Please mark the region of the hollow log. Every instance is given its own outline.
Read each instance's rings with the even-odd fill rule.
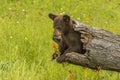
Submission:
[[[76,22],[77,23],[74,28],[75,31],[79,31],[81,34],[81,40],[84,44],[84,49],[86,49],[86,53],[85,54],[75,53],[76,52],[67,53],[66,56],[67,56],[65,60],[66,61],[73,64],[79,65],[85,67],[92,68],[90,69],[95,69],[99,66],[101,67],[99,68],[106,70],[110,70],[120,72],[120,35],[118,35],[106,30],[94,27],[91,27],[86,25],[82,23]]]

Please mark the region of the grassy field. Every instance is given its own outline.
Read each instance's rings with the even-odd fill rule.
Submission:
[[[120,1],[118,0],[0,0],[0,80],[120,80],[120,74],[116,72],[106,71],[102,70],[98,72],[85,68],[82,67],[69,64],[59,64],[55,62],[57,61],[51,61],[51,56],[54,51],[55,50],[51,47],[54,42],[52,40],[52,34],[53,30],[52,25],[52,21],[48,18],[48,14],[51,13],[61,14],[65,13],[71,16],[72,16],[72,18],[91,26],[94,26],[102,28],[110,31],[117,34],[120,34]]]

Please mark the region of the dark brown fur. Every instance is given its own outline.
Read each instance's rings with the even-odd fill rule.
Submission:
[[[75,20],[74,22],[68,15],[59,15],[51,14],[50,12],[49,17],[49,18],[53,20],[54,24],[54,30],[53,35],[54,33],[53,40],[58,43],[60,54],[61,52],[60,57],[57,58],[57,61],[60,63],[64,61],[66,56],[66,53],[75,52],[83,54],[85,53],[85,50],[83,50],[83,44],[80,40],[80,38],[81,34],[79,32],[75,31],[74,30],[73,28],[75,24]],[[59,32],[60,33],[61,39],[56,40],[54,37],[56,34],[57,36]]]

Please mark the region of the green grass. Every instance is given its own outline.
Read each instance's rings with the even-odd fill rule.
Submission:
[[[72,16],[72,18],[91,26],[94,26],[102,28],[108,30],[117,34],[120,34],[120,4],[119,0],[1,0],[0,3],[0,80],[120,80],[120,74],[116,72],[106,71],[102,70],[98,72],[85,68],[82,67],[69,64],[59,64],[54,61],[51,61],[51,56],[54,51],[52,48],[52,43],[54,43],[52,40],[52,34],[53,30],[52,25],[52,21],[48,18],[48,14],[52,12],[53,13],[60,14],[65,13],[71,16]],[[68,72],[71,71],[72,73]]]

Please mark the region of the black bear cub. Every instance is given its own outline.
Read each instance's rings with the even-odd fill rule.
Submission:
[[[66,55],[66,53],[75,52],[83,54],[85,53],[85,50],[83,48],[83,44],[80,40],[80,38],[81,34],[73,29],[74,25],[76,24],[75,21],[70,18],[70,16],[66,15],[57,15],[50,13],[49,16],[49,18],[53,20],[53,26],[54,30],[53,34],[54,34],[53,36],[53,40],[58,43],[59,50],[61,54],[60,55],[57,59],[57,62],[61,63],[61,62],[65,61]],[[61,33],[60,36],[61,34],[61,39],[59,40],[54,39],[54,35],[58,35],[56,34]]]

